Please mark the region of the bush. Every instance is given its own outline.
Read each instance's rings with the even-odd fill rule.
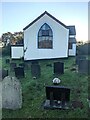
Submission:
[[[8,45],[2,48],[2,56],[8,56],[6,55],[10,56],[11,52],[11,47],[9,43]]]
[[[90,43],[86,43],[86,44],[78,46],[78,49],[77,47],[78,54],[85,55],[90,55]]]

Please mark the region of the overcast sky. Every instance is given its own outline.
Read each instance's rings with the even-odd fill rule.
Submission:
[[[88,2],[41,2],[43,3],[39,2],[2,2],[1,6],[2,12],[2,17],[1,15],[2,21],[2,30],[0,32],[0,37],[2,33],[9,32],[16,32],[23,31],[23,28],[26,26],[35,19],[41,14],[45,11],[49,12],[51,14],[66,25],[75,25],[76,29],[76,36],[77,40],[81,40],[86,41],[88,40]]]

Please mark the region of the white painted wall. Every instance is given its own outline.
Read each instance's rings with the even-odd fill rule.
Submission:
[[[76,56],[76,44],[73,44],[72,47],[72,49],[69,49],[69,56]]]
[[[28,28],[25,30],[24,31],[24,49],[26,49],[27,47],[27,49],[24,56],[24,60],[42,59],[55,58],[59,58],[68,57],[68,42],[69,30],[64,27],[54,20],[47,15],[45,15],[37,21]],[[38,32],[40,28],[44,23],[47,23],[51,28],[53,32],[53,49],[38,49]]]
[[[24,46],[11,46],[11,58],[14,59],[18,59],[22,58],[24,54],[23,47]]]

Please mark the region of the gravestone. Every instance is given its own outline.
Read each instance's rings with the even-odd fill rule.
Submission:
[[[15,69],[15,76],[18,78],[25,77],[24,68],[25,67],[22,67],[18,66],[20,67],[15,67],[14,71]]]
[[[46,86],[46,101],[44,103],[44,108],[47,109],[69,109],[70,105],[69,102],[70,104],[70,88],[69,88],[62,86]]]
[[[75,61],[77,65],[79,64],[79,60],[86,60],[86,56],[81,55],[77,55],[76,57],[76,61]]]
[[[3,78],[4,79],[7,75],[8,77],[8,70],[4,69],[1,69],[0,72],[0,80],[1,82]]]
[[[2,82],[2,108],[11,109],[16,110],[14,109],[18,109],[22,107],[22,90],[20,82],[17,78],[8,76],[7,77],[6,76]]]
[[[54,65],[54,74],[64,74],[64,63],[60,62],[55,62]]]
[[[90,75],[90,60],[79,60],[78,71],[79,73],[83,73],[88,74]]]
[[[6,59],[6,64],[9,63],[10,63],[10,59]]]
[[[31,64],[31,71],[32,77],[36,77],[36,78],[40,77],[41,73],[40,65],[38,64]]]
[[[14,68],[18,66],[17,65],[16,63],[10,63],[10,70],[13,71],[14,71]]]

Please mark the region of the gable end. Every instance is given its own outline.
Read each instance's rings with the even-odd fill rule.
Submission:
[[[43,13],[33,21],[22,30],[26,30],[28,28],[37,21],[46,14],[54,20],[63,26],[67,29],[68,29],[66,25],[61,22],[53,16],[46,11]]]

